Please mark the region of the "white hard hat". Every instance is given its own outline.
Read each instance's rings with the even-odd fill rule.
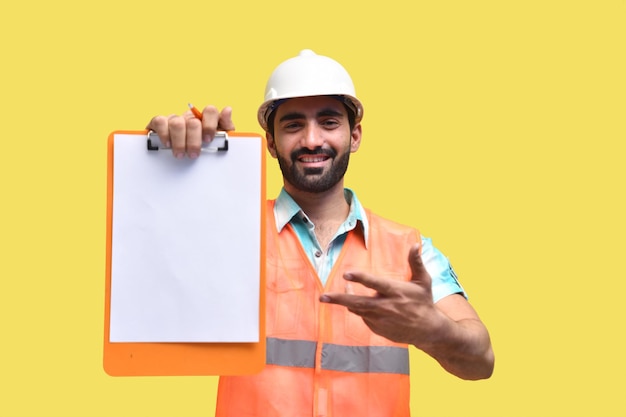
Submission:
[[[355,89],[351,78],[347,71],[336,61],[328,57],[315,54],[312,50],[305,49],[300,52],[298,56],[289,59],[280,64],[272,73],[267,83],[265,93],[265,100],[258,110],[258,120],[263,129],[268,131],[268,118],[282,100],[290,98],[327,95],[342,97],[343,101],[353,112],[355,116],[355,123],[359,123],[363,116],[363,107],[360,101],[356,98]]]

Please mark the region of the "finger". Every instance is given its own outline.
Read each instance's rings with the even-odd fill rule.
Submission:
[[[176,158],[182,158],[186,151],[186,119],[182,116],[170,116],[168,121],[170,141],[172,152]]]
[[[426,269],[423,263],[421,256],[421,248],[419,244],[415,244],[410,250],[408,260],[412,273],[411,281],[414,282],[430,286],[431,282],[431,278]]]
[[[170,147],[170,139],[168,119],[167,117],[159,115],[152,118],[145,128],[154,132],[158,135],[160,139],[162,144],[166,147]]]
[[[235,130],[235,126],[232,120],[232,107],[225,107],[220,113],[219,117],[219,121],[218,128],[225,131],[231,131]]]
[[[219,113],[218,109],[214,106],[209,105],[205,107],[203,111],[202,124],[202,141],[207,142],[212,141],[218,128],[219,118]]]
[[[341,305],[347,308],[351,311],[357,314],[362,314],[373,309],[374,307],[373,298],[371,297],[348,294],[336,293],[325,293],[320,296],[319,300],[324,303]]]
[[[365,286],[374,290],[379,293],[384,295],[388,295],[392,290],[392,284],[391,280],[378,277],[367,273],[359,272],[347,272],[343,275],[345,280],[353,282],[357,282]]]
[[[186,119],[186,151],[189,158],[194,159],[199,156],[202,142],[202,124],[200,120],[195,117],[191,117]]]

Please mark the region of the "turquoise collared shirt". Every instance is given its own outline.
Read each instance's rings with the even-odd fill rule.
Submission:
[[[367,243],[368,224],[363,207],[356,197],[352,190],[345,188],[344,193],[346,200],[351,206],[346,220],[341,224],[326,250],[320,245],[315,234],[315,225],[286,191],[282,189],[275,202],[274,211],[278,233],[290,222],[295,231],[307,256],[315,268],[322,283],[324,285],[335,262],[340,253],[348,233],[360,224],[363,229],[365,241]]]
[[[321,247],[315,234],[315,226],[291,196],[283,188],[275,201],[274,210],[277,231],[280,233],[287,224],[291,224],[304,250],[317,273],[321,282],[325,285],[330,272],[341,251],[347,237],[347,233],[357,227],[362,227],[365,244],[368,240],[369,226],[365,211],[352,189],[346,188],[344,192],[346,200],[351,206],[346,220],[341,224],[326,250]],[[447,258],[433,246],[430,238],[422,237],[422,260],[432,279],[433,298],[435,302],[448,295],[459,293],[468,298],[458,281],[455,273]]]

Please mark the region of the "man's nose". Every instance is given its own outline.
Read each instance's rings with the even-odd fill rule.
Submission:
[[[311,124],[305,129],[304,133],[303,142],[304,140],[303,146],[309,149],[314,149],[318,148],[322,146],[324,142],[323,133],[316,125]]]

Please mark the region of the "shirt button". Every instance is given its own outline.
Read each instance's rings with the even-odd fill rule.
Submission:
[[[314,255],[319,258],[320,257],[322,256],[322,252],[318,250],[317,250]]]

